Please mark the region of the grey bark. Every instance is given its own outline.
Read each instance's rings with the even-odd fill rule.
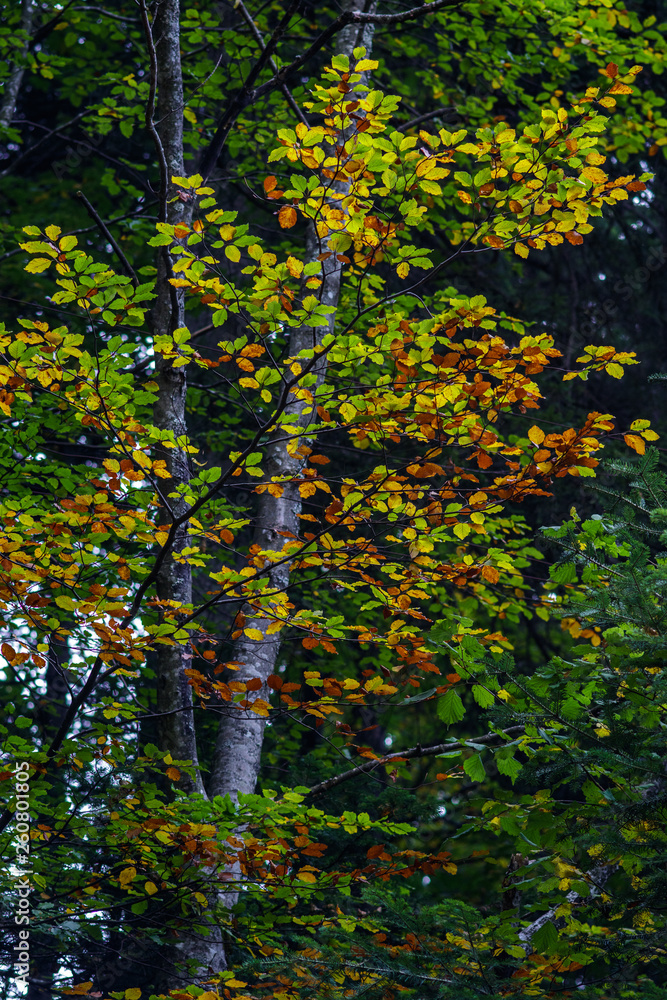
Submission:
[[[253,793],[258,775],[266,719],[250,711],[230,708],[220,722],[211,772],[210,791],[212,795],[229,795],[235,801],[240,793]],[[253,641],[241,636],[236,642],[232,658],[239,664],[233,679],[244,682],[257,677],[263,682],[255,697],[269,701],[268,677],[275,671],[280,648],[279,636],[266,633],[272,620],[257,615],[250,606],[245,606],[246,628],[258,629],[263,634],[263,641]],[[281,498],[277,498],[266,492],[261,494],[253,541],[263,550],[279,552],[289,537],[298,537],[301,501],[297,486],[288,483]],[[342,266],[334,254],[322,263],[320,301],[333,309],[327,326],[314,328],[306,326],[294,329],[290,336],[290,356],[295,357],[301,350],[321,347],[324,336],[334,331],[335,315],[341,288]],[[287,450],[285,429],[279,427],[271,437],[265,451],[264,469],[268,480],[275,476],[299,478],[305,459],[299,454],[293,455]],[[340,33],[337,52],[351,58],[355,47],[364,46],[370,54],[374,29],[373,24],[351,24]],[[296,425],[305,432],[301,440],[307,439],[307,431],[316,414],[315,405],[303,400],[293,400],[286,412],[296,416]],[[328,248],[328,238],[319,238],[312,223],[308,230],[305,252],[305,263],[317,260]],[[283,593],[289,585],[289,562],[282,562],[269,572],[270,588]],[[346,9],[375,13],[376,0],[347,0]],[[311,392],[324,380],[326,373],[326,354],[311,369],[318,379]]]
[[[590,884],[590,893],[588,897],[583,897],[575,889],[568,892],[565,898],[566,902],[575,905],[601,895],[609,878],[618,866],[601,864],[591,870],[588,880]],[[530,954],[532,938],[546,923],[555,918],[558,906],[554,906],[521,930],[518,935],[519,939],[526,951],[526,955]]]
[[[35,717],[43,733],[43,744],[48,745],[58,731],[63,720],[69,698],[69,689],[67,675],[67,666],[70,656],[67,640],[52,634],[50,638],[45,680],[46,688],[44,696],[37,703]],[[54,979],[61,962],[57,942],[52,935],[38,927],[33,930],[31,937],[31,952],[34,956],[32,961],[26,1000],[52,1000],[54,989]],[[65,799],[65,788],[57,768],[53,767],[48,776],[48,798],[54,806]],[[52,823],[52,816],[46,814],[37,817],[37,822]]]
[[[24,67],[20,62],[12,65],[10,69],[9,76],[5,84],[0,109],[0,127],[6,128],[10,126],[14,116],[19,93],[24,73]],[[34,0],[22,0],[21,9],[21,20],[20,27],[28,36],[23,47],[22,56],[27,54],[29,39],[32,30],[34,10]]]
[[[170,225],[192,222],[192,201],[179,196],[179,189],[172,184],[172,177],[185,175],[183,143],[183,86],[180,50],[180,0],[163,0],[155,6],[154,24],[149,25],[146,5],[142,3],[142,13],[152,69],[152,92],[145,122],[153,137],[161,171],[161,218]],[[185,671],[192,661],[187,643],[158,647],[154,655],[157,677],[157,741],[161,749],[168,750],[174,759],[192,762],[193,778],[181,771],[181,787],[187,792],[205,795],[198,761],[192,692]],[[159,455],[165,462],[171,478],[160,481],[162,490],[158,521],[166,526],[187,513],[188,503],[176,494],[191,478],[190,460],[185,446],[187,381],[185,366],[175,367],[161,356],[156,363],[157,398],[153,417],[156,428],[172,434],[176,447],[159,447]],[[188,922],[181,923],[174,946],[162,952],[160,968],[154,970],[152,987],[164,991],[194,982],[183,971],[186,961],[194,961],[204,976],[227,968],[222,931],[214,912],[220,895],[211,884],[202,887],[208,894],[211,917],[202,921],[207,926],[208,934],[190,932]],[[185,325],[184,293],[171,285],[172,261],[167,248],[160,248],[157,264],[156,302],[152,313],[153,337],[168,336]],[[186,520],[176,533],[173,544],[156,577],[157,598],[187,606],[192,605],[192,575],[190,565],[179,560],[179,554],[189,545],[189,528]]]
[[[153,52],[157,90],[155,112],[156,124],[152,127],[162,171],[162,215],[168,224],[189,223],[192,215],[191,203],[180,199],[170,179],[184,174],[183,137],[183,88],[180,53],[180,17],[179,0],[163,0],[157,6],[149,44],[155,39]],[[159,646],[156,657],[157,681],[158,742],[161,748],[169,751],[175,759],[191,761],[195,769],[194,780],[182,772],[182,788],[204,794],[198,763],[191,687],[184,672],[190,665],[188,645]],[[161,356],[156,365],[157,398],[154,409],[154,423],[158,429],[172,433],[176,441],[186,437],[186,401],[187,387],[185,367],[175,367]],[[170,285],[172,262],[167,248],[162,248],[158,257],[157,298],[152,316],[154,337],[167,336],[185,324],[183,291]],[[178,560],[179,553],[188,546],[189,530],[186,522],[177,530],[172,550],[162,564],[156,582],[158,599],[188,605],[192,604],[192,576],[190,566]],[[187,503],[178,496],[168,496],[190,480],[190,461],[184,446],[171,448],[159,447],[160,457],[164,459],[171,478],[161,481],[163,495],[158,518],[160,523],[168,525],[187,510]]]

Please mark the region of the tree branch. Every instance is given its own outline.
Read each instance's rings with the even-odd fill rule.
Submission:
[[[443,107],[434,111],[418,116],[403,124],[397,125],[396,131],[403,132],[424,122],[438,117],[443,115],[446,113],[456,113],[456,107]]]
[[[282,87],[309,59],[320,51],[334,35],[350,24],[394,25],[419,18],[451,6],[459,6],[467,0],[435,0],[399,14],[383,15],[352,10],[345,11],[322,32],[302,55],[281,70],[270,80],[253,90],[252,85],[262,67],[267,64],[266,51],[271,55],[275,47],[270,48],[285,19],[281,23],[269,42],[265,51],[243,87],[232,100],[219,125],[202,159],[199,171],[205,180],[214,168],[238,114],[261,97],[278,87]],[[290,17],[294,5],[290,5]]]
[[[124,271],[130,278],[134,287],[138,287],[139,281],[132,267],[123,252],[106,225],[82,191],[80,190],[76,192],[77,197],[81,200],[91,218],[108,241],[120,261]]]
[[[209,146],[202,159],[199,171],[205,181],[214,167],[223,148],[230,130],[237,116],[248,104],[250,95],[254,94],[253,86],[260,73],[269,62],[295,11],[300,0],[292,0],[271,37],[263,47],[263,51],[255,65],[249,74],[243,86],[232,98],[226,110]],[[277,85],[282,86],[283,80]]]
[[[467,745],[464,741],[454,743],[443,743],[426,747],[418,745],[405,751],[392,753],[376,760],[368,760],[363,764],[317,784],[309,789],[309,795],[317,795],[327,791],[358,775],[370,772],[393,761],[399,762],[405,760],[419,757],[432,756],[442,753],[463,750]],[[499,734],[494,733],[474,740],[475,744],[487,744],[505,737],[513,737],[521,734],[525,731],[523,726],[513,726]]]
[[[266,50],[266,44],[251,15],[242,0],[236,0],[236,5],[246,21],[262,52]],[[289,105],[296,116],[306,125],[308,125],[307,119],[301,108],[297,104],[291,92],[285,83],[282,83],[281,89]],[[275,74],[279,73],[279,68],[271,56],[268,61],[268,64]]]

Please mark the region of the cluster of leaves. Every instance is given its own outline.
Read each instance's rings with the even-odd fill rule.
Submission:
[[[197,205],[192,224],[146,226],[138,209],[132,238],[138,264],[165,247],[175,262],[171,286],[185,292],[189,315],[221,341],[199,341],[187,326],[153,338],[146,307],[154,301],[154,269],[120,275],[56,226],[25,226],[27,271],[68,319],[54,328],[41,317],[10,322],[0,332],[0,409],[3,413],[0,584],[5,687],[1,787],[10,819],[13,763],[27,759],[33,769],[35,924],[52,929],[53,948],[77,983],[69,993],[99,996],[107,953],[131,938],[125,988],[111,997],[139,1000],[132,958],[163,954],[174,935],[210,934],[212,921],[223,924],[235,969],[176,997],[232,998],[546,996],[565,989],[591,996],[649,996],[661,987],[664,938],[661,756],[664,562],[652,544],[663,528],[664,484],[651,459],[632,472],[640,495],[603,517],[572,522],[548,534],[568,547],[542,600],[531,577],[541,555],[511,504],[548,497],[555,482],[592,478],[614,426],[612,415],[594,410],[575,425],[540,426],[547,370],[569,382],[598,374],[617,378],[638,359],[630,350],[587,344],[573,370],[546,329],[531,329],[479,295],[437,285],[439,274],[469,253],[579,246],[601,211],[642,193],[648,175],[611,177],[601,169],[608,151],[622,160],[650,139],[664,146],[664,121],[636,124],[642,103],[659,109],[659,99],[635,88],[637,48],[657,73],[665,43],[649,23],[610,1],[602,4],[474,5],[446,14],[447,39],[432,67],[420,58],[417,79],[445,101],[472,76],[490,88],[455,101],[466,126],[407,134],[396,123],[399,98],[363,86],[364,73],[387,74],[387,60],[334,58],[305,105],[311,121],[274,131],[281,114],[243,116],[229,146],[239,174],[257,175],[276,220],[269,249],[242,213],[221,208],[201,176],[174,178],[182,202]],[[202,743],[210,745],[216,713],[233,711],[269,720],[267,762],[259,794],[231,801],[184,796],[179,785],[192,766],[136,734],[153,708],[154,656],[175,646],[187,646]],[[251,36],[226,28],[203,6],[188,10],[183,28],[194,88],[185,111],[190,149],[203,147],[226,79],[208,51],[222,42],[242,90],[254,50]],[[115,198],[136,202],[143,170],[139,133],[150,88],[122,63],[97,81],[106,96],[86,104],[86,121],[107,138],[115,125],[133,146],[132,181],[108,170],[100,181]],[[509,659],[517,619],[547,618],[561,607],[568,635],[591,640],[529,675]],[[71,9],[63,46],[86,35],[80,66],[49,53],[48,69],[75,107],[85,98],[101,34],[88,10]],[[196,604],[158,599],[155,569],[169,556],[177,526],[158,516],[172,502],[186,504],[190,538],[176,558],[196,575]],[[193,421],[189,436],[155,426],[155,359],[189,375]],[[250,530],[257,504],[268,497],[299,504],[301,528],[272,549],[253,545]],[[270,679],[235,679],[234,642],[262,645],[280,633],[285,654]],[[460,903],[461,882],[476,864],[496,887],[505,871],[505,908]],[[345,271],[337,318],[318,296],[331,263]],[[283,435],[300,471],[277,474],[265,457],[275,435]],[[616,436],[641,455],[657,433],[641,418]],[[43,704],[58,668],[70,687],[69,713]],[[517,10],[530,26],[521,58],[504,43]],[[175,485],[164,458],[175,450],[191,456],[192,477]],[[537,95],[519,84],[538,71],[572,89]],[[131,17],[107,36],[123,52],[141,37]],[[581,80],[580,54],[603,69],[604,90]],[[303,224],[313,224],[322,249],[315,261],[304,254]],[[420,879],[442,898],[412,913]],[[414,748],[387,754],[384,725]],[[276,593],[270,571],[290,564],[290,586]],[[508,56],[501,70],[487,57],[501,39]],[[417,44],[397,33],[381,50]],[[223,895],[243,890],[230,919]],[[345,790],[367,784],[351,810]],[[266,175],[264,160],[295,172]],[[543,31],[559,42],[544,59]],[[291,346],[305,328],[313,346]],[[642,518],[651,522],[643,543],[636,541]],[[289,768],[314,771],[286,783]],[[607,118],[618,97],[625,114]],[[10,867],[17,842],[6,836]]]

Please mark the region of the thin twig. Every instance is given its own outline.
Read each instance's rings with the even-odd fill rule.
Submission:
[[[137,288],[140,282],[125,255],[106,225],[95,209],[82,191],[80,190],[76,192],[77,197],[82,201],[90,217],[96,224],[109,243],[119,259],[125,272],[130,278],[134,287]]]
[[[230,130],[239,113],[248,105],[250,95],[259,93],[253,90],[254,84],[264,67],[268,64],[298,5],[299,0],[292,0],[269,40],[264,46],[261,55],[248,75],[244,84],[231,99],[211,142],[202,159],[199,171],[205,181],[214,167],[223,148]],[[276,86],[282,86],[283,80],[278,81],[279,73],[273,78],[277,81]]]
[[[448,107],[443,107],[431,112],[418,116],[403,124],[399,124],[396,128],[396,131],[403,132],[424,122],[438,117],[446,113],[456,113],[457,109],[452,106]]]
[[[154,115],[158,74],[157,55],[145,0],[141,0],[140,7],[143,27],[150,60],[150,90],[145,111],[145,126],[153,139],[160,165],[160,191],[159,214],[160,222],[166,222],[169,175],[168,165],[163,145],[154,121]]]
[[[251,15],[242,0],[236,0],[236,6],[240,11],[246,21],[262,52],[264,52],[266,47],[264,40]],[[309,124],[307,119],[302,110],[296,102],[286,83],[282,83],[281,89],[288,103],[297,117],[306,125]],[[274,59],[270,57],[268,63],[275,74],[279,74],[279,69]]]

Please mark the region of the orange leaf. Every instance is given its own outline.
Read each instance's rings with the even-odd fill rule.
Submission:
[[[267,193],[275,189],[277,185],[277,180],[275,176],[271,175],[265,178],[263,184],[264,189],[266,193]]]
[[[178,781],[180,778],[180,772],[178,768],[171,766],[166,769],[166,774],[169,779],[173,781]]]
[[[444,470],[437,464],[427,462],[420,466],[416,465],[408,466],[407,471],[416,478],[430,478],[436,475],[444,475]]]
[[[640,436],[632,434],[624,434],[624,440],[626,444],[640,455],[645,454],[645,442]]]
[[[618,74],[618,67],[615,63],[611,62],[606,65],[605,74],[610,78],[615,78]]]
[[[486,565],[482,567],[481,576],[488,582],[494,584],[498,582],[500,575],[498,570],[492,566]]]
[[[278,220],[281,228],[292,228],[295,224],[297,220],[297,214],[295,209],[290,206],[283,206],[278,214]]]
[[[565,233],[565,238],[573,245],[578,245],[583,243],[583,238],[580,234],[575,231],[569,231]]]

